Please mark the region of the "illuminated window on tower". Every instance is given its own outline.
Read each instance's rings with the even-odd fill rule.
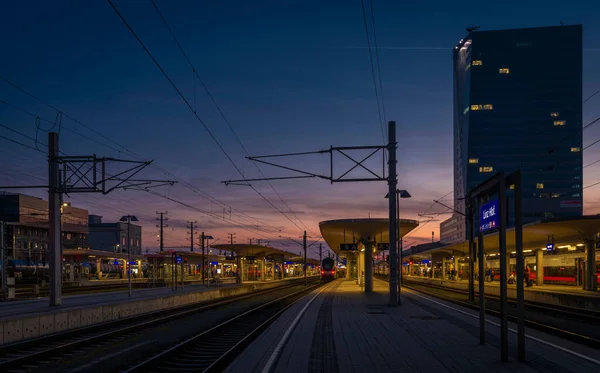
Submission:
[[[544,184],[542,183],[536,183],[536,188],[538,189],[542,189],[544,188]]]
[[[493,167],[489,166],[485,166],[483,167],[479,167],[479,172],[484,173],[488,173],[493,172]]]
[[[469,158],[469,164],[477,164],[478,162],[478,158]]]
[[[551,112],[551,117],[557,117],[559,116],[559,112]]]
[[[581,150],[581,148],[579,147],[571,147],[571,152],[580,152]]]
[[[480,60],[473,60],[472,63],[473,66],[480,66],[482,65],[482,61]]]
[[[554,126],[564,126],[566,123],[566,121],[564,120],[556,120],[553,122]]]
[[[500,74],[508,74],[510,73],[510,69],[508,68],[500,68],[499,71]]]

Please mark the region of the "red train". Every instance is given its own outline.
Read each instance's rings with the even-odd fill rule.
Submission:
[[[578,286],[583,284],[585,252],[573,252],[562,254],[558,253],[553,255],[547,254],[543,256],[543,262],[544,284],[550,284],[574,285]],[[536,277],[536,256],[525,256],[525,262],[530,270],[530,278],[535,281]],[[494,279],[499,281],[499,257],[494,258],[487,258],[486,264],[494,270]],[[598,283],[600,284],[600,254],[596,253],[596,275]],[[510,261],[511,266],[509,274],[516,270],[516,258],[511,258]]]
[[[323,259],[321,265],[321,280],[325,282],[331,281],[336,278],[335,277],[335,262],[333,258],[327,258]]]

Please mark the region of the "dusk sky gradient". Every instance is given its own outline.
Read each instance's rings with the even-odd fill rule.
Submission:
[[[220,181],[242,178],[106,1],[14,1],[1,4],[0,31],[3,36],[0,75],[98,132],[94,132],[63,115],[60,136],[60,149],[68,154],[155,160],[155,164],[189,183],[155,189],[157,193],[185,203],[205,213],[141,191],[117,191],[105,196],[98,194],[72,195],[64,199],[110,222],[125,214],[135,214],[144,226],[144,248],[157,248],[156,211],[170,211],[164,245],[190,247],[185,221],[196,220],[201,229],[226,243],[228,232],[235,232],[238,244],[252,238],[270,239],[271,245],[298,252],[301,247],[289,240],[278,241],[279,236],[298,239],[307,228],[310,242],[319,238],[319,220],[364,217],[387,217],[386,182],[330,184],[327,180],[309,179],[272,181],[279,197],[265,181],[252,184],[276,209],[248,186],[224,186]],[[159,1],[155,2],[249,154],[258,155],[322,150],[334,146],[383,144],[360,1]],[[445,211],[431,202],[452,191],[452,48],[464,36],[466,26],[478,25],[483,30],[574,24],[584,25],[584,98],[600,90],[600,3],[592,1],[532,1],[474,2],[420,1],[406,2],[373,0],[386,116],[398,124],[400,189],[407,189],[414,198],[401,200],[401,217],[426,221],[417,214]],[[261,176],[197,80],[150,1],[114,0],[115,5],[155,57],[247,179]],[[37,132],[40,152],[0,138],[0,185],[34,185],[47,183],[46,131]],[[0,80],[0,126],[0,135],[36,148],[35,142],[5,128],[9,127],[35,139],[35,118],[18,110],[14,106],[53,121],[58,113]],[[322,174],[330,172],[327,154],[276,160],[283,164]],[[410,244],[430,241],[432,230],[439,240],[439,222],[451,216],[446,214],[420,228],[404,241]],[[600,214],[600,185],[584,189],[584,214]],[[584,104],[584,125],[600,117],[600,93]],[[584,187],[600,181],[600,163],[584,168]],[[585,150],[583,166],[600,159],[600,143]],[[600,122],[584,132],[584,147],[600,138]],[[298,176],[290,172],[259,165],[265,176]],[[175,179],[153,167],[138,176],[146,178]],[[336,157],[336,173],[344,172],[350,164]],[[46,190],[18,190],[47,199]],[[370,164],[381,172],[381,155]],[[116,173],[124,165],[114,165],[109,172]],[[53,126],[42,120],[43,131]],[[451,205],[452,193],[443,200]]]

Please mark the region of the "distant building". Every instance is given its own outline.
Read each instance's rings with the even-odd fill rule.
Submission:
[[[7,222],[7,238],[9,257],[16,259],[30,259],[34,261],[43,261],[47,259],[49,223],[48,220],[49,213],[48,202],[36,197],[20,194],[0,192],[0,221]],[[63,249],[89,249],[88,238],[88,210],[73,207],[68,202],[61,205],[61,216],[62,228],[61,245]]]
[[[127,231],[128,225],[126,222],[102,223],[102,216],[94,215],[90,215],[89,220],[89,241],[92,249],[111,252],[127,253]],[[132,254],[142,254],[142,227],[134,224],[130,224],[129,239],[129,248]]]
[[[445,244],[450,244],[464,241],[464,226],[460,223],[458,218],[459,214],[454,214],[452,217],[440,223],[440,241]]]
[[[466,211],[465,197],[470,189],[481,183],[498,171],[509,173],[521,168],[523,185],[523,222],[527,223],[547,218],[582,216],[582,25],[489,31],[472,31],[453,50],[454,74],[454,208],[459,211]],[[441,240],[466,240],[468,232],[464,216],[456,215],[443,223],[448,232]],[[514,225],[514,211],[509,210],[509,226]],[[457,225],[457,235],[452,234],[454,221]],[[509,189],[509,206],[514,195]],[[478,213],[474,223],[478,227]]]

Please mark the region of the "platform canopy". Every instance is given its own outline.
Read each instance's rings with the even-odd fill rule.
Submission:
[[[239,256],[266,256],[274,254],[280,254],[286,256],[292,256],[296,254],[280,249],[269,246],[252,244],[217,244],[215,245],[211,245],[211,248],[221,250],[233,251]]]
[[[128,256],[127,253],[117,253],[109,251],[95,250],[89,249],[85,250],[75,249],[63,249],[63,256],[67,257],[72,256],[79,257],[83,257],[87,259],[101,258],[102,259],[123,259],[127,260]],[[134,260],[145,260],[145,256],[141,255],[132,254],[131,257]]]
[[[303,264],[304,262],[304,256],[299,256],[295,255],[297,256],[288,257],[286,261],[295,263],[296,264]],[[320,265],[320,263],[318,259],[307,257],[307,264],[314,265]]]
[[[571,244],[584,244],[587,240],[595,237],[596,233],[600,231],[600,215],[595,215],[564,219],[551,219],[533,222],[523,226],[523,250],[545,249],[547,244],[552,235],[556,246]],[[444,246],[434,249],[425,251],[419,254],[431,254],[441,252],[452,254],[459,252],[466,256],[468,253],[468,241],[464,241],[460,243]],[[499,233],[496,231],[484,236],[484,251],[487,253],[499,253]],[[513,227],[506,230],[507,248],[512,252],[515,247],[515,231]],[[477,242],[477,236],[474,241]]]
[[[346,219],[322,221],[319,225],[322,236],[329,246],[336,254],[340,255],[340,245],[344,243],[357,243],[359,239],[375,241],[378,243],[389,243],[389,220],[384,218],[374,218],[372,219]],[[415,220],[401,219],[398,223],[400,230],[400,237],[404,236],[418,226],[419,222]]]

